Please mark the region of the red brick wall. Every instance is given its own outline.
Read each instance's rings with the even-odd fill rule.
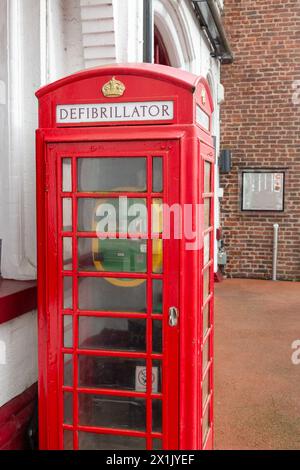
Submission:
[[[272,245],[273,223],[280,223],[280,236],[278,270],[279,278],[289,280],[300,280],[300,104],[293,104],[293,82],[300,79],[300,0],[225,0],[225,11],[224,22],[235,56],[235,64],[222,66],[222,82],[225,87],[226,98],[222,108],[222,148],[233,149],[233,169],[230,175],[221,175],[221,185],[225,190],[221,208],[225,243],[229,259],[226,271],[228,276],[269,279],[272,274]],[[243,168],[286,168],[285,213],[241,213],[240,208],[240,189],[239,175]]]

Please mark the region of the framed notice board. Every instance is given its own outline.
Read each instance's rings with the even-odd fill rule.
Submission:
[[[284,211],[285,176],[284,171],[252,170],[242,172],[242,211],[275,211],[280,212]]]

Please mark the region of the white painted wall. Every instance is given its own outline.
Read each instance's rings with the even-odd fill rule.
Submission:
[[[7,158],[8,150],[8,118],[7,95],[8,72],[7,53],[7,0],[0,0],[0,162]],[[6,182],[8,181],[4,171],[0,171],[0,238],[3,239],[4,233],[4,226],[5,220],[4,216],[5,210],[5,199],[2,197],[4,192],[7,188]]]
[[[37,323],[36,312],[31,312],[0,326],[0,407],[27,389],[37,381]]]
[[[81,10],[82,31],[83,43],[83,55],[85,68],[88,68],[116,62],[116,45],[115,36],[114,13],[113,3],[112,0],[80,0]]]
[[[0,172],[4,180],[0,188],[1,212],[1,231],[3,239],[2,260],[2,273],[5,278],[32,279],[36,276],[35,221],[35,143],[34,129],[37,125],[36,101],[34,95],[34,90],[40,85],[39,42],[39,11],[36,7],[38,0],[28,0],[24,3],[20,0],[9,0],[5,17],[7,18],[7,29],[6,33],[7,53],[5,86],[7,93],[7,106],[5,116],[6,127],[0,129],[1,152],[0,165]]]
[[[64,0],[48,0],[47,5],[47,22],[48,28],[47,32],[48,58],[48,71],[47,82],[52,82],[64,76],[67,72],[67,64],[66,43],[64,31],[64,12],[63,8]]]
[[[67,64],[67,73],[70,74],[78,71],[84,68],[83,47],[83,40],[82,29],[80,0],[68,0],[63,2],[63,28],[65,37],[64,41],[65,47],[65,53]]]
[[[128,63],[143,62],[143,2],[136,0],[113,0],[114,25],[114,29],[116,48],[116,61],[122,63]]]

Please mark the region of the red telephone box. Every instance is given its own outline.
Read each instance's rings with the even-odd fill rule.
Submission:
[[[39,103],[39,128],[37,135],[38,276],[39,294],[39,383],[40,449],[84,450],[89,449],[120,450],[145,449],[184,450],[211,449],[213,441],[213,288],[214,152],[211,131],[212,100],[207,82],[192,74],[165,66],[143,64],[139,65],[115,65],[84,71],[47,86],[37,92]],[[189,223],[194,231],[185,230]]]

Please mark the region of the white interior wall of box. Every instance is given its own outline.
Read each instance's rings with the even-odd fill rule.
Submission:
[[[82,69],[114,62],[141,62],[143,55],[143,18],[142,1],[135,0],[0,0],[0,196],[0,236],[3,240],[2,273],[4,277],[15,279],[32,279],[36,278],[35,195],[35,129],[37,125],[37,103],[34,93],[40,86]],[[219,151],[220,134],[218,101],[223,92],[220,83],[220,63],[210,56],[210,48],[197,22],[189,0],[154,0],[154,18],[168,50],[172,64],[208,78],[211,84],[216,108],[214,119],[214,133],[217,138],[217,155]],[[29,387],[36,379],[36,316],[31,312],[0,327],[0,349],[6,350],[5,364],[0,366],[0,406]],[[216,226],[219,226],[218,190],[216,192]],[[218,185],[218,172],[215,179]]]

